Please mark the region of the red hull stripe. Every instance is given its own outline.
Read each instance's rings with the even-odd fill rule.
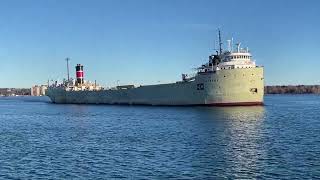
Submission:
[[[262,102],[229,102],[225,103],[210,103],[205,105],[212,106],[253,106],[260,105],[264,105],[264,103]]]
[[[160,105],[154,104],[156,105],[145,103],[115,103],[117,102],[111,103],[77,103],[69,102],[65,102],[63,103],[70,104],[98,104],[115,105],[137,105],[154,106],[218,106],[222,107],[229,106],[262,106],[265,104],[262,102],[244,102],[220,103],[201,104],[196,104],[178,105],[164,105],[158,104]],[[53,103],[57,103],[55,102],[53,101]]]

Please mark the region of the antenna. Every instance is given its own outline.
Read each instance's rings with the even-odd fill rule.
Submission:
[[[219,50],[220,56],[222,53],[222,46],[221,35],[220,28],[218,28],[219,44]]]
[[[228,51],[231,52],[231,40],[227,40],[228,44]]]
[[[241,43],[240,42],[236,44],[237,46],[237,52],[240,52],[240,47]]]
[[[69,64],[70,58],[67,57],[65,60],[67,61],[67,72],[68,84],[70,79],[69,76]]]
[[[233,52],[233,36],[231,39],[231,52]]]

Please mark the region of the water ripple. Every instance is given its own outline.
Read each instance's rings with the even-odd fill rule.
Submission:
[[[130,106],[65,105],[59,105],[47,103],[47,99],[18,98],[0,99],[0,179],[109,179],[118,178],[141,179],[261,179],[269,178],[300,179],[311,179],[320,177],[320,113],[320,96],[266,96],[266,106],[248,107],[164,107]]]

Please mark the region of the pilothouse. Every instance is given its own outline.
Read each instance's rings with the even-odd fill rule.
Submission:
[[[233,50],[232,45],[233,47],[232,41],[234,40],[228,40],[228,50],[224,51],[222,49],[222,44],[221,42],[219,43],[220,47],[220,51],[215,51],[218,53],[217,54],[209,56],[209,62],[205,64],[198,68],[198,73],[204,73],[215,72],[219,70],[233,69],[242,68],[255,68],[256,66],[255,62],[256,61],[252,60],[252,56],[248,48],[243,49],[242,47],[241,49],[241,43],[237,43],[236,46],[236,50]],[[220,30],[219,32],[219,38],[221,41]]]

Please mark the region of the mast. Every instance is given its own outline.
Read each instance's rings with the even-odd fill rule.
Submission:
[[[69,62],[70,58],[67,57],[65,60],[67,61],[67,73],[68,83],[70,79],[69,76]]]
[[[219,43],[219,50],[220,56],[222,53],[222,47],[221,34],[220,29],[218,29]]]

